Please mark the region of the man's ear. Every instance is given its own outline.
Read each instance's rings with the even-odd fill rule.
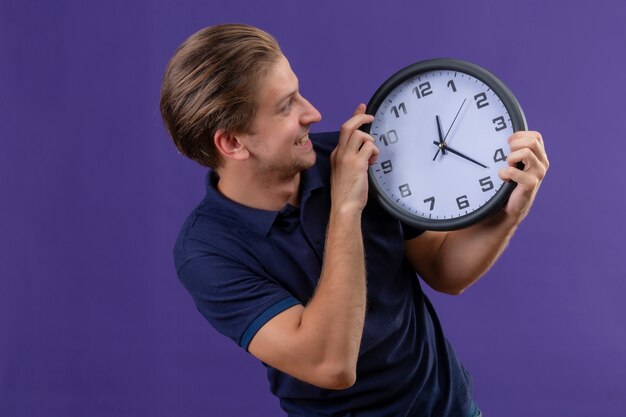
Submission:
[[[248,158],[249,154],[247,149],[238,139],[234,133],[227,132],[223,129],[218,129],[214,136],[214,142],[218,151],[222,156],[224,158],[239,160],[244,160]]]

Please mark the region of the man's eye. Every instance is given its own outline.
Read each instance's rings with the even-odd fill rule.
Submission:
[[[293,101],[291,100],[289,100],[285,105],[283,108],[284,113],[285,112],[289,112],[287,111],[291,110]]]

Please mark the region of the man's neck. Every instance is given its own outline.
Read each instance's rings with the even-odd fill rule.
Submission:
[[[223,195],[231,200],[243,205],[258,209],[276,211],[281,209],[288,203],[294,206],[299,206],[299,198],[301,179],[300,172],[291,178],[278,178],[271,180],[253,175],[242,175],[227,171],[221,172],[217,187],[218,191]]]

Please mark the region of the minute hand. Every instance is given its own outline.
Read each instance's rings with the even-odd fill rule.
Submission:
[[[460,113],[467,99],[465,98],[463,101],[446,133],[442,140],[440,138],[440,142],[445,142],[445,141]],[[445,154],[444,150],[445,149],[442,148],[438,149],[433,160],[434,162],[437,157],[439,153],[440,149],[442,152],[442,154]]]
[[[445,150],[450,152],[467,160],[484,168],[488,168],[487,166],[469,157],[450,147],[444,143],[442,144],[436,141],[433,141],[433,144],[437,145],[442,151]]]

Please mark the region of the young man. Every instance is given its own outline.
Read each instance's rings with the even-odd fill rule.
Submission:
[[[174,250],[177,273],[203,315],[217,329],[266,364],[272,390],[289,415],[418,416],[480,416],[472,399],[470,378],[445,339],[432,306],[422,292],[415,272],[435,290],[457,295],[479,278],[494,262],[529,209],[549,165],[539,132],[518,132],[510,138],[509,168],[499,173],[504,180],[518,183],[506,207],[492,218],[464,230],[446,233],[426,232],[406,227],[383,211],[374,201],[368,201],[367,168],[379,154],[372,138],[357,128],[373,120],[362,103],[338,133],[309,135],[311,125],[321,120],[320,114],[298,91],[298,80],[273,37],[258,29],[243,25],[221,25],[202,30],[185,41],[171,59],[162,86],[161,109],[165,124],[180,152],[209,168],[206,196],[184,224]],[[524,162],[524,171],[515,168],[517,162]]]

